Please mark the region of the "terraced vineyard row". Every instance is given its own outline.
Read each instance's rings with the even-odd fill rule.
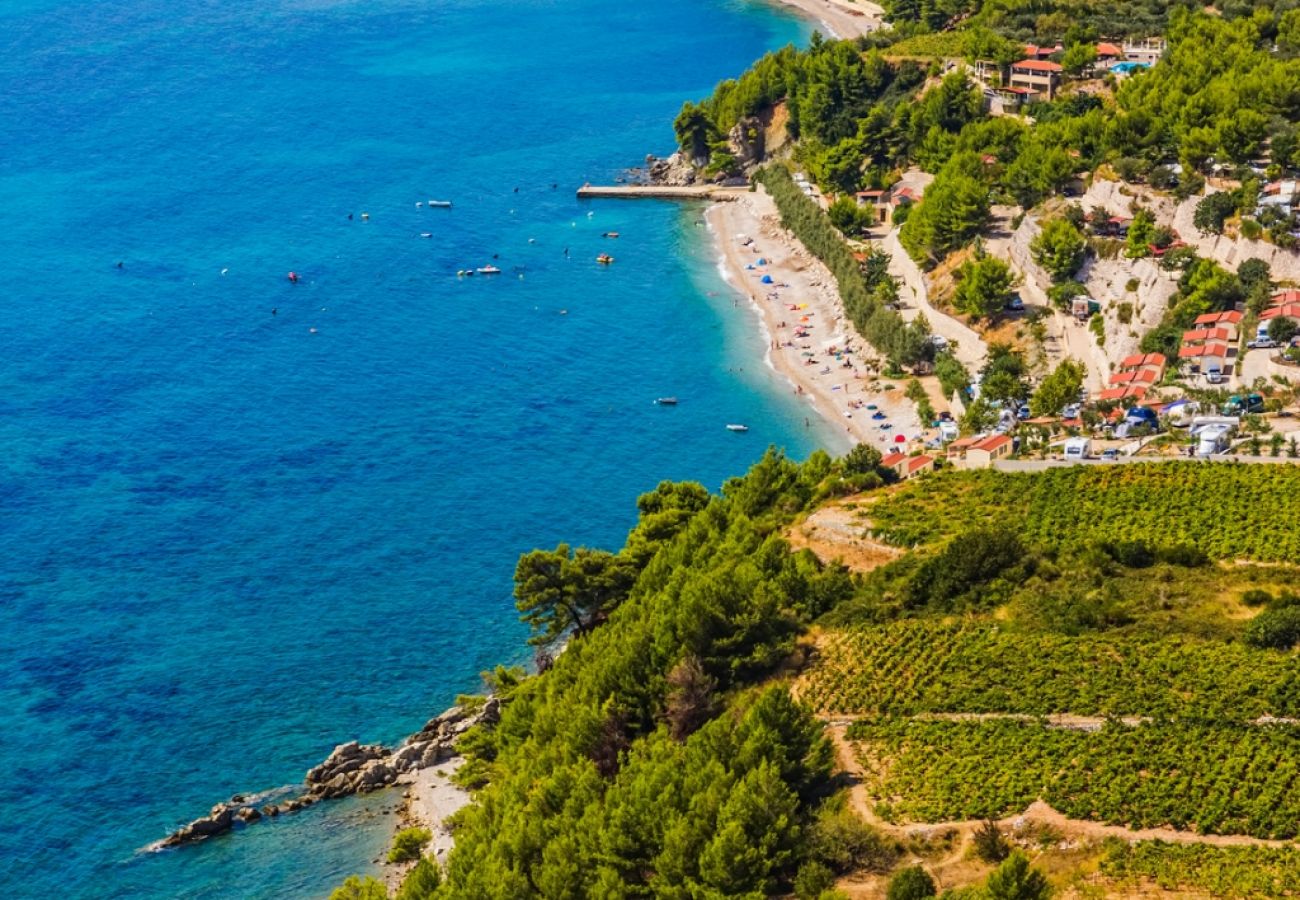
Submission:
[[[1157,546],[1194,545],[1216,560],[1244,559],[1285,562],[1300,560],[1300,530],[1293,526],[1300,518],[1300,467],[1285,465],[1250,465],[1227,463],[1173,462],[1157,464],[1065,467],[1038,473],[948,472],[914,482],[870,506],[869,515],[878,538],[903,547],[928,543],[980,524],[1006,524],[1030,542],[1067,548],[1098,541],[1144,541]]]
[[[1289,839],[1300,833],[1300,730],[1290,726],[1233,727],[1152,723],[1130,728],[1113,723],[1092,734],[1011,720],[959,722],[884,719],[854,723],[847,736],[859,744],[859,752],[881,815],[892,821],[934,822],[1011,815],[1040,798],[1070,817],[1138,828],[1167,826],[1206,833]]]
[[[1166,890],[1202,890],[1222,898],[1294,897],[1300,888],[1300,847],[1214,847],[1203,845],[1142,841],[1131,844],[1117,841],[1109,845],[1101,866],[1102,873],[1119,881],[1141,883],[1145,878]]]
[[[822,640],[820,653],[801,684],[801,697],[823,712],[846,714],[913,714],[923,712],[988,712],[1200,719],[1245,722],[1266,715],[1300,718],[1300,665],[1293,654],[1256,650],[1240,644],[1176,638],[1086,637],[1012,633],[991,623],[944,624],[933,620],[912,620],[831,632]]]

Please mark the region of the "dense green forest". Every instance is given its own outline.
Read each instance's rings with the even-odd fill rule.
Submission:
[[[901,232],[904,248],[919,262],[934,263],[979,235],[994,202],[1031,208],[1106,163],[1123,179],[1172,186],[1179,197],[1199,192],[1212,166],[1233,168],[1259,162],[1278,172],[1300,167],[1300,10],[1289,0],[1254,5],[1226,4],[1210,14],[1179,2],[1036,3],[901,0],[886,7],[896,27],[851,42],[817,40],[805,51],[788,48],[766,56],[739,78],[721,83],[708,99],[685,106],[675,125],[682,149],[716,173],[736,170],[726,137],[739,122],[766,122],[780,106],[794,147],[792,157],[827,192],[848,193],[867,187],[886,187],[909,165],[937,175]],[[1063,91],[1054,101],[1032,104],[1027,119],[987,115],[981,90],[963,70],[944,75],[943,58],[996,61],[1005,66],[1023,56],[1023,41],[1063,42],[1057,55],[1068,63],[1075,48],[1085,57],[1098,40],[1130,36],[1166,38],[1169,50],[1158,65],[1103,90]],[[1232,201],[1224,213],[1253,212],[1259,176],[1242,167],[1243,191],[1219,198]],[[1257,225],[1277,242],[1291,247],[1295,220],[1271,211]],[[941,50],[895,56],[929,30],[944,38]],[[1172,239],[1152,231],[1148,240],[1165,247]],[[1145,255],[1146,241],[1134,244],[1134,255]],[[1195,256],[1183,253],[1176,258],[1185,265]],[[1169,174],[1181,165],[1181,179]]]
[[[1249,509],[1269,510],[1281,529],[1299,477],[1289,467],[1167,464],[1005,476],[990,473],[948,473],[894,487],[875,450],[862,446],[838,461],[820,452],[801,465],[773,452],[714,496],[699,485],[665,483],[639,499],[639,521],[618,553],[561,547],[521,556],[516,578],[517,603],[543,651],[566,647],[532,676],[499,670],[488,681],[505,708],[499,723],[468,732],[458,747],[469,758],[459,776],[477,802],[455,818],[456,846],[445,869],[423,860],[398,896],[406,900],[440,897],[834,897],[835,881],[848,875],[909,884],[908,854],[934,861],[952,855],[945,845],[916,845],[854,813],[819,714],[851,715],[847,737],[868,777],[860,783],[885,823],[1014,815],[1038,799],[1079,820],[1291,839],[1300,831],[1300,808],[1295,805],[1300,625],[1300,569],[1292,561],[1238,568],[1233,560],[1270,554]],[[1300,865],[1295,847],[1247,857],[1239,849],[1092,844],[1088,852],[1119,885],[1147,877],[1239,895]],[[878,518],[912,549],[886,565],[856,573],[790,546],[790,529],[826,503],[848,503],[869,533]],[[1023,856],[994,869],[1005,853],[993,856],[957,896],[996,897],[1001,883],[1070,884],[1068,869],[1045,880]],[[1212,483],[1243,500],[1229,542],[1195,497]],[[385,897],[379,882],[352,879],[337,900]],[[1095,725],[1058,726],[1058,716],[1097,717]],[[1101,503],[1113,509],[1104,525],[1093,524]],[[1190,859],[1184,882],[1175,866]]]

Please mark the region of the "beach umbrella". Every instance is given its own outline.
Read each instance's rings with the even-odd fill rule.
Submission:
[[[897,434],[894,438],[894,442],[900,444],[906,442],[906,437],[902,434]]]
[[[761,258],[757,261],[757,265],[763,266],[768,264],[767,260],[765,258]]]
[[[760,281],[764,284],[772,284],[773,280],[770,275],[764,275]]]

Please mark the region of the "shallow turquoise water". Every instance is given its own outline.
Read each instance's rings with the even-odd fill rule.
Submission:
[[[232,793],[292,783],[343,739],[392,740],[418,727],[493,664],[526,656],[509,593],[515,556],[562,541],[617,547],[634,518],[634,497],[664,478],[695,478],[714,488],[775,443],[802,457],[819,439],[803,427],[805,411],[761,364],[762,339],[719,277],[695,209],[656,203],[577,203],[572,188],[671,147],[670,121],[680,103],[806,30],[780,12],[740,2],[667,0],[652,7],[567,0],[508,3],[314,0],[232,3],[213,0],[8,0],[0,17],[0,206],[6,213],[0,360],[0,727],[2,889],[7,896],[314,896],[379,853],[387,831],[356,827],[395,797],[333,804],[179,853],[139,856],[133,851]],[[495,257],[504,275],[457,280],[454,271]],[[451,211],[415,207],[431,197],[455,200]],[[669,393],[682,398],[671,410],[650,402]],[[618,258],[608,269],[593,261],[606,248]],[[751,424],[746,436],[722,428],[732,420]]]

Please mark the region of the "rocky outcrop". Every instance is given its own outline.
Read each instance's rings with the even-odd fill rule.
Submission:
[[[741,119],[727,135],[729,149],[741,169],[747,170],[763,162],[765,155],[765,125],[762,119],[752,116]]]
[[[455,755],[454,744],[468,730],[478,724],[495,725],[500,719],[500,700],[490,697],[480,708],[452,707],[429,721],[417,732],[393,748],[377,744],[364,745],[354,741],[337,746],[323,762],[309,770],[305,776],[305,790],[281,803],[258,807],[240,793],[229,801],[215,805],[208,815],[193,821],[146,848],[151,851],[178,847],[231,831],[236,827],[299,810],[320,801],[367,793],[393,785],[404,775],[437,765]]]
[[[676,186],[687,186],[695,184],[698,179],[697,168],[678,151],[663,159],[648,155],[646,159],[646,173],[650,183],[659,185]]]

